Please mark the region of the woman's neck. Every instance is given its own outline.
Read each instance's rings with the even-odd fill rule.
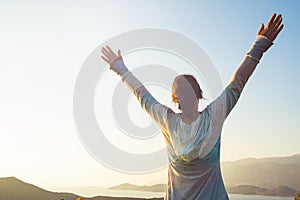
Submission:
[[[193,120],[197,118],[199,116],[200,112],[198,110],[190,111],[185,111],[183,109],[180,115],[185,118]]]

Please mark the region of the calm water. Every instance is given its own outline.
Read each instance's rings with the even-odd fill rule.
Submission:
[[[144,198],[159,197],[163,197],[165,193],[159,192],[144,192],[140,191],[120,190],[110,190],[102,188],[94,187],[88,187],[84,188],[80,187],[66,187],[62,188],[56,187],[50,187],[49,190],[57,192],[69,192],[86,197],[91,197],[101,195],[105,196],[124,197],[131,197]],[[250,195],[241,195],[229,194],[230,200],[294,200],[294,198],[292,197],[270,197],[266,196]]]

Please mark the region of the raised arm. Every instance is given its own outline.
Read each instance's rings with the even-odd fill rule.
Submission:
[[[121,76],[122,80],[134,94],[136,96],[142,107],[151,117],[153,119],[157,122],[160,127],[164,129],[167,128],[167,113],[173,111],[164,105],[159,103],[150,93],[146,88],[129,70],[125,65],[119,49],[117,54],[114,53],[109,46],[107,46],[102,48],[102,52],[103,54],[102,59],[106,61],[110,65],[110,69],[112,70],[120,76]]]
[[[262,23],[256,39],[254,43],[236,70],[231,79],[223,91],[220,96],[207,106],[206,110],[210,113],[211,117],[211,122],[209,130],[201,141],[201,147],[198,156],[201,158],[206,156],[213,148],[220,137],[221,132],[223,123],[228,115],[231,111],[237,102],[245,85],[259,62],[263,54],[273,43],[278,34],[283,28],[281,15],[276,16],[276,14],[273,14],[268,23],[266,29]]]
[[[283,29],[282,18],[281,14],[276,17],[276,14],[273,14],[270,19],[266,27],[262,23],[254,43],[236,70],[231,79],[219,97],[209,105],[214,116],[216,118],[222,123],[231,111],[237,102],[245,85],[252,74],[263,55],[273,43],[279,33]]]

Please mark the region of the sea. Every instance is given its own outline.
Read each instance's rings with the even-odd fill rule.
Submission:
[[[86,197],[101,196],[123,197],[149,198],[162,197],[164,196],[164,192],[146,192],[142,191],[124,190],[112,190],[104,188],[94,187],[49,187],[45,189],[47,189],[54,192],[70,192],[80,196]],[[294,197],[277,197],[271,196],[249,195],[245,195],[229,194],[229,196],[230,200],[294,200]]]

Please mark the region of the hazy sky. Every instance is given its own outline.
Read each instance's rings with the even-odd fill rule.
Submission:
[[[105,186],[126,182],[145,184],[165,178],[166,170],[144,175],[131,175],[119,173],[105,167],[94,160],[82,145],[76,132],[73,116],[73,92],[76,79],[81,66],[90,53],[101,43],[117,34],[135,29],[151,27],[173,30],[185,35],[192,39],[204,48],[215,64],[221,76],[223,83],[226,84],[254,40],[261,22],[267,22],[273,12],[283,13],[285,27],[271,48],[265,55],[247,85],[237,105],[226,121],[222,132],[221,157],[222,161],[251,157],[284,156],[300,153],[300,116],[300,96],[299,59],[300,31],[299,17],[300,1],[292,1],[219,1],[128,1],[105,0],[100,1],[62,1],[56,2],[26,1],[1,1],[0,12],[1,12],[0,79],[1,96],[0,101],[0,138],[0,177],[15,176],[25,181],[45,187],[50,186],[76,185],[87,186],[92,185]],[[114,141],[122,146],[122,141]],[[97,110],[101,114],[106,113]]]

